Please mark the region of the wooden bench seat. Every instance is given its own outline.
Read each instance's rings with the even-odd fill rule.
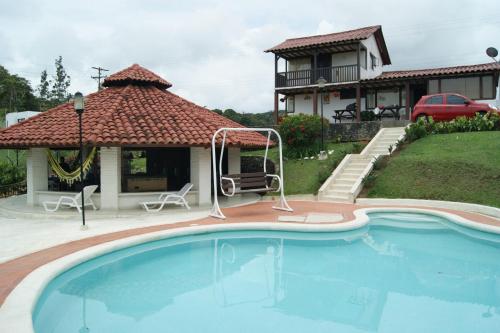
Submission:
[[[270,177],[275,178],[278,176],[274,175],[270,175],[265,172],[257,172],[255,173],[249,173],[233,174],[223,175],[221,180],[222,184],[221,186],[224,192],[226,192],[230,195],[241,193],[247,193],[252,192],[257,193],[273,191],[277,191],[277,189],[267,185]]]

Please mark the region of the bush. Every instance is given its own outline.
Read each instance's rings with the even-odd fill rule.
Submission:
[[[372,111],[362,111],[360,114],[361,121],[371,121],[376,120],[376,116],[374,112]]]
[[[7,185],[17,183],[22,181],[25,179],[25,175],[24,168],[18,168],[12,163],[0,161],[0,170],[3,170],[0,174],[0,185]]]
[[[284,118],[280,124],[278,129],[285,146],[284,155],[290,158],[297,158],[314,155],[318,153],[320,149],[321,127],[321,117],[314,115],[306,115],[300,114],[298,115]],[[324,119],[324,139],[328,138],[328,132],[329,124],[328,120]]]
[[[498,113],[491,112],[483,116],[479,114],[472,118],[460,117],[448,122],[434,122],[431,116],[427,121],[421,118],[406,128],[406,139],[411,142],[430,134],[444,134],[458,132],[490,131],[495,130],[500,130],[500,117]]]

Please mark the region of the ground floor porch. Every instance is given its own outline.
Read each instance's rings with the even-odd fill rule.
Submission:
[[[377,119],[382,121],[405,120],[410,120],[412,110],[421,97],[428,94],[447,93],[457,93],[468,97],[472,99],[497,105],[498,74],[494,73],[468,73],[460,75],[437,75],[426,77],[409,77],[385,79],[368,79],[346,83],[337,83],[327,84],[320,88],[316,85],[275,89],[275,116],[278,117],[278,110],[285,110],[285,114],[309,114],[322,115],[332,123],[339,122],[351,122],[368,121]],[[339,113],[346,115],[345,119],[339,119]],[[385,109],[389,112],[379,113]]]
[[[187,183],[193,183],[193,188],[185,197],[190,205],[206,207],[210,205],[213,191],[212,176],[211,149],[204,147],[149,147],[145,148],[117,147],[99,147],[89,169],[86,173],[84,180],[85,185],[98,185],[97,191],[90,197],[99,209],[109,211],[140,208],[140,202],[145,202],[158,200],[160,194],[179,191]],[[72,184],[66,184],[48,162],[48,148],[30,148],[27,153],[26,163],[27,167],[27,189],[26,202],[29,207],[41,207],[45,201],[53,202],[62,196],[75,196],[80,189],[80,182],[76,181]],[[230,147],[224,151],[223,166],[223,173],[239,174],[241,169],[240,148]],[[61,154],[61,164],[66,168],[74,169],[78,168],[78,158],[70,167]],[[85,148],[87,153],[91,148]]]

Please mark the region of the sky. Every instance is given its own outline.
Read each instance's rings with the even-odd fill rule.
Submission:
[[[96,73],[92,66],[102,66],[112,73],[137,63],[155,72],[173,84],[171,91],[202,106],[221,109],[232,108],[240,112],[265,112],[273,109],[274,56],[263,51],[289,38],[328,33],[381,24],[393,65],[385,66],[383,70],[410,69],[484,63],[493,61],[485,55],[485,49],[491,45],[500,49],[500,1],[427,0],[411,1],[379,0],[375,1],[257,0],[250,1],[224,0],[162,0],[95,0],[80,1],[54,0],[48,1],[0,0],[0,63],[10,71],[30,80],[34,88],[38,87],[41,71],[45,69],[54,75],[54,59],[60,55],[71,80],[70,92],[82,91],[85,95],[97,90],[97,82],[90,77]]]

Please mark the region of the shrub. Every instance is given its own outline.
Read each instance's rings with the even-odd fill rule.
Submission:
[[[371,121],[376,120],[376,116],[374,112],[372,111],[362,111],[360,114],[361,121]]]
[[[434,122],[431,116],[428,120],[418,119],[417,121],[406,128],[406,139],[411,142],[430,134],[444,134],[458,132],[488,131],[495,130],[500,130],[500,114],[491,112],[483,116],[479,114],[472,118],[460,117],[448,122]]]
[[[0,174],[0,185],[7,185],[12,184],[23,181],[25,179],[25,175],[24,168],[18,168],[12,163],[0,161],[0,170],[3,170]]]
[[[420,118],[414,123],[409,126],[405,129],[406,135],[406,139],[410,142],[412,142],[426,136],[428,133],[427,134],[426,122],[424,119]]]
[[[278,129],[285,146],[284,153],[286,157],[295,158],[314,155],[318,153],[320,149],[321,127],[321,117],[314,115],[305,115],[301,114],[295,116],[285,117],[280,124]],[[324,139],[328,138],[328,132],[329,124],[328,120],[324,119]]]

